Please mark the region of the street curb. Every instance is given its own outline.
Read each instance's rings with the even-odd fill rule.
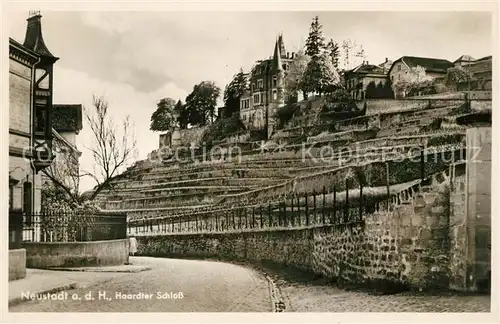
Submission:
[[[72,282],[72,283],[65,285],[49,289],[34,293],[35,295],[44,294],[50,294],[57,293],[62,291],[74,289],[78,287],[78,285],[76,282]],[[30,299],[25,299],[20,296],[9,300],[8,303],[8,307],[11,307],[19,304],[25,302],[30,301]]]
[[[132,269],[115,270],[109,269],[104,269],[90,268],[92,269],[84,268],[48,268],[45,270],[56,271],[77,272],[96,272],[117,273],[136,273],[144,271],[148,271],[152,269],[151,267],[142,267],[144,268]]]

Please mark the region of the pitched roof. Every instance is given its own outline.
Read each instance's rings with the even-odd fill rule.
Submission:
[[[374,74],[385,74],[380,66],[368,64],[362,64],[349,71],[350,72],[355,73]]]
[[[438,72],[445,73],[447,69],[453,66],[453,63],[447,60],[443,59],[427,58],[423,57],[403,56],[394,62],[389,71],[393,69],[392,68],[397,62],[402,61],[410,67],[415,67],[420,66],[424,68],[428,72]]]
[[[52,127],[58,132],[79,132],[83,128],[82,119],[82,104],[54,104],[52,112]]]
[[[476,60],[472,57],[468,55],[463,55],[461,56],[456,60],[452,63],[461,62],[467,62],[474,61]]]

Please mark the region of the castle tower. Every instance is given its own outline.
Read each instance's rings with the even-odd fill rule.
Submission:
[[[272,77],[270,98],[272,103],[284,104],[284,72],[282,58],[282,54],[280,50],[280,46],[284,48],[282,41],[282,36],[280,36],[276,42],[273,56],[271,69],[272,73]]]

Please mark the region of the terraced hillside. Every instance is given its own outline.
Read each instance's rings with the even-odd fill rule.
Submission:
[[[352,187],[362,182],[366,190],[386,185],[385,171],[388,163],[391,170],[390,185],[415,182],[423,173],[432,174],[442,171],[450,161],[464,159],[466,121],[477,118],[477,113],[471,110],[471,105],[464,100],[448,100],[425,100],[407,105],[398,111],[393,107],[387,111],[367,108],[365,116],[340,120],[331,119],[312,125],[306,117],[291,122],[282,130],[276,132],[269,142],[220,143],[223,151],[237,145],[239,150],[230,150],[235,154],[207,161],[199,154],[182,160],[168,160],[157,163],[139,162],[113,183],[113,189],[103,191],[96,197],[100,207],[106,210],[119,210],[127,212],[130,220],[189,216],[235,207],[249,206],[286,198],[293,194],[308,194],[336,186],[336,190],[345,190],[345,178],[354,175]]]

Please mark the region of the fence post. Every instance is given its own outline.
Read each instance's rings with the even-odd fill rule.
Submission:
[[[259,205],[260,213],[260,227],[263,228],[263,214],[262,205]]]
[[[243,209],[241,208],[239,209],[238,210],[239,225],[238,223],[239,227],[240,230],[242,227],[242,214],[241,216]]]
[[[251,228],[255,228],[255,208],[256,207],[252,206],[252,223]]]
[[[327,187],[323,186],[323,201],[322,218],[322,223],[324,226],[325,222],[326,205],[326,188]]]
[[[425,147],[421,146],[420,153],[420,166],[421,176],[421,180],[424,181],[425,177],[425,163],[424,152],[424,148]]]
[[[288,227],[287,213],[286,198],[283,202],[283,225],[284,227]]]
[[[308,200],[307,191],[305,194],[305,214],[306,222],[306,226],[309,226],[309,219],[308,204]]]
[[[200,231],[199,230],[198,221],[198,217],[196,213],[195,215],[195,222],[196,232]]]
[[[359,205],[359,219],[361,222],[363,215],[363,184],[360,182]]]
[[[317,224],[317,220],[316,205],[316,192],[314,188],[313,191],[313,210],[314,220],[314,224]]]
[[[344,214],[344,223],[346,223],[348,222],[349,212],[349,180],[347,177],[345,181],[346,193],[345,199]]]
[[[216,231],[219,231],[219,217],[217,212],[216,211],[215,215],[216,229],[215,227]]]
[[[387,207],[387,211],[389,211],[390,207],[390,175],[389,164],[390,163],[386,162],[386,187],[387,201],[386,203]]]
[[[271,222],[273,221],[271,211],[271,204],[269,201],[268,206],[268,210],[269,226],[267,227],[272,227],[273,223]]]
[[[233,229],[236,229],[235,217],[236,209],[232,209],[232,214],[231,212],[232,217]]]
[[[245,229],[248,229],[249,225],[248,220],[248,209],[246,208],[244,209],[245,213]]]
[[[297,193],[297,206],[298,222],[298,226],[302,225],[301,224],[300,206],[300,197]]]
[[[294,219],[294,195],[292,192],[291,199],[291,224],[293,228],[295,224]]]
[[[336,199],[336,187],[334,184],[333,189],[333,223],[334,225],[337,221],[337,216]]]
[[[229,228],[229,223],[228,219],[229,221],[228,211],[225,211],[225,220],[226,230],[230,229]]]

